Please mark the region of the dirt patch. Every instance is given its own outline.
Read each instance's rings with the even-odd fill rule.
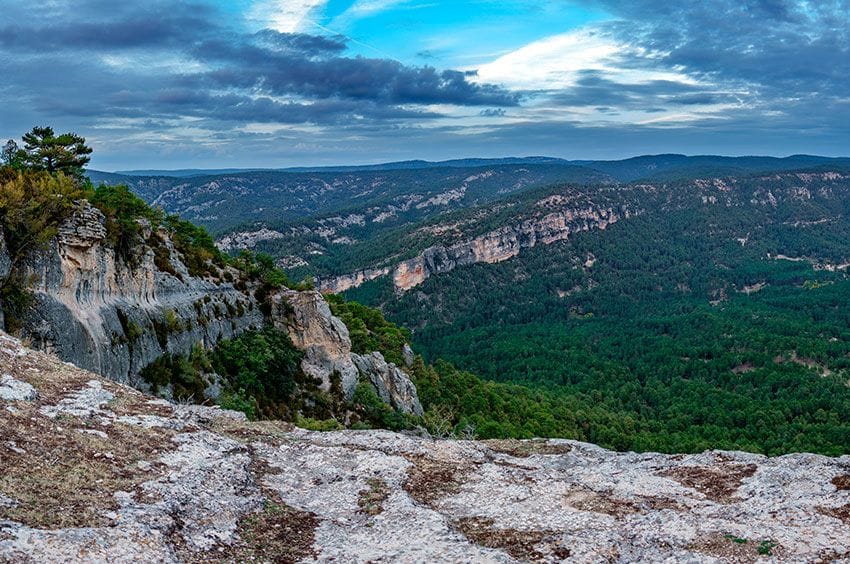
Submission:
[[[173,408],[139,392],[134,392],[112,384],[104,383],[103,388],[114,394],[113,399],[106,403],[105,408],[113,412],[117,417],[126,416],[157,416],[167,418],[174,418],[175,416]]]
[[[0,416],[0,493],[19,502],[14,508],[0,508],[0,517],[21,522],[29,526],[50,529],[57,528],[110,525],[110,520],[102,514],[118,508],[113,494],[118,491],[134,491],[142,483],[158,476],[161,469],[157,463],[137,464],[142,461],[154,460],[171,446],[172,432],[159,429],[147,429],[119,424],[105,426],[77,418],[65,416],[53,420],[37,415],[32,408],[10,416]]]
[[[321,521],[315,514],[286,505],[276,492],[264,484],[266,475],[281,473],[279,469],[273,467],[249,445],[251,475],[263,494],[264,500],[261,509],[243,515],[238,521],[235,539],[231,544],[219,543],[208,551],[197,553],[188,549],[179,533],[180,525],[171,535],[170,541],[181,561],[196,564],[215,562],[241,563],[246,562],[283,563],[293,563],[305,560],[314,560],[318,554],[313,547],[315,540],[315,531]]]
[[[528,440],[506,439],[494,439],[482,441],[487,447],[496,452],[516,457],[526,458],[535,455],[551,455],[564,454],[568,453],[572,450],[572,446],[567,444],[554,444],[550,443],[546,440]]]
[[[440,460],[419,456],[412,456],[407,458],[413,463],[407,471],[407,479],[403,485],[404,490],[415,500],[426,505],[431,505],[439,499],[458,492],[468,476],[476,468],[472,463]]]
[[[359,492],[358,499],[358,504],[360,511],[370,516],[374,516],[383,512],[383,504],[389,496],[389,488],[384,480],[377,478],[369,478],[367,481],[367,488]]]
[[[713,501],[724,503],[730,502],[733,495],[741,485],[744,479],[753,475],[757,469],[756,464],[723,464],[709,467],[701,466],[686,466],[674,468],[661,473],[658,475],[670,478],[687,487],[695,489]]]
[[[782,551],[781,546],[771,540],[754,540],[741,538],[731,534],[713,534],[688,546],[689,549],[733,563],[750,563],[761,557],[781,557]]]
[[[310,558],[315,558],[317,554],[314,550],[315,530],[319,523],[318,518],[312,513],[295,509],[284,504],[278,500],[267,500],[261,512],[246,515],[239,521],[237,529],[239,540],[226,551],[222,556],[225,561],[243,562],[297,562]]]
[[[839,490],[850,490],[850,475],[843,475],[835,476],[830,482]]]
[[[550,531],[523,531],[512,529],[506,529],[494,528],[494,521],[488,518],[476,517],[458,519],[453,522],[453,526],[462,533],[472,542],[484,547],[503,550],[514,558],[523,561],[544,561],[546,557],[538,545],[544,544],[549,545],[547,551],[560,560],[570,557],[570,550],[556,542],[557,533]]]
[[[216,418],[210,423],[209,430],[226,436],[234,440],[247,444],[255,442],[264,442],[274,447],[293,440],[287,436],[294,428],[293,424],[283,421],[241,421],[228,417],[222,416]]]
[[[742,374],[750,372],[756,370],[755,366],[750,362],[744,362],[746,363],[739,364],[733,367],[731,370],[734,374]]]
[[[621,518],[628,514],[640,512],[640,510],[633,502],[606,496],[590,490],[580,489],[566,494],[564,500],[567,505],[578,510],[605,514],[613,516],[617,518]]]
[[[850,525],[850,504],[846,504],[839,507],[825,507],[821,506],[816,508],[818,512],[828,516],[836,518],[849,525]]]

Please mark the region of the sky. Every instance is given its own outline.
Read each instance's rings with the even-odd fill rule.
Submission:
[[[401,160],[542,155],[576,159],[612,159],[653,153],[790,155],[795,153],[850,156],[850,0],[666,0],[123,0],[0,0],[0,137],[17,139],[35,124],[84,135],[95,150],[91,167],[102,170],[303,166],[376,163]]]

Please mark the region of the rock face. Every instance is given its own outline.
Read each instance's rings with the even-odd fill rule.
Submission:
[[[351,398],[357,385],[358,371],[351,358],[351,343],[348,330],[344,323],[332,314],[329,306],[320,293],[315,291],[300,292],[288,290],[273,297],[273,318],[275,326],[287,331],[294,345],[306,353],[301,365],[304,372],[322,381],[322,387],[327,390],[331,388],[333,374],[338,375],[346,398]]]
[[[423,410],[419,401],[416,388],[408,375],[392,363],[387,363],[381,353],[376,351],[362,356],[352,352],[348,329],[340,319],[332,315],[329,305],[318,291],[300,291],[286,290],[273,298],[273,320],[276,326],[287,331],[294,345],[305,353],[301,366],[305,373],[321,381],[323,390],[331,390],[333,377],[338,375],[345,398],[350,400],[354,394],[359,377],[363,377],[372,384],[381,399],[393,407],[406,413],[422,415]],[[408,346],[405,353],[412,359],[413,353]]]
[[[116,256],[116,251],[105,243],[106,232],[103,215],[96,209],[86,204],[64,224],[48,250],[31,256],[23,267],[25,276],[31,280],[36,302],[33,315],[24,326],[25,334],[38,348],[53,352],[65,360],[120,381],[138,384],[138,372],[163,354],[187,354],[198,344],[209,347],[222,339],[230,338],[249,328],[259,326],[264,318],[251,298],[235,289],[231,284],[191,276],[166,237],[165,241],[174,273],[162,272],[155,263],[153,250],[144,247],[136,265],[130,265]]]
[[[419,416],[423,415],[424,411],[419,400],[417,390],[409,376],[392,363],[387,363],[380,352],[373,352],[363,356],[352,354],[352,359],[359,372],[368,378],[382,400],[396,409],[403,412]]]
[[[8,253],[6,246],[4,233],[2,228],[0,225],[0,284],[9,276],[11,269],[11,259]],[[0,308],[0,327],[4,327],[5,325],[4,313],[1,306]]]
[[[191,275],[165,232],[154,234],[146,224],[144,238],[159,237],[168,255],[169,272],[161,271],[162,257],[145,245],[134,261],[122,260],[108,243],[104,217],[98,209],[85,204],[61,228],[48,250],[32,254],[23,265],[22,278],[28,280],[36,302],[23,325],[23,333],[35,346],[76,365],[142,389],[148,389],[139,372],[165,354],[188,355],[196,345],[209,348],[248,329],[259,328],[268,322],[250,289],[239,290],[231,283]],[[360,374],[353,361],[348,331],[343,322],[334,316],[320,292],[285,290],[274,293],[271,323],[287,331],[294,345],[305,352],[302,367],[305,373],[321,381],[323,390],[331,391],[337,377],[347,400],[353,396]],[[406,375],[392,365],[368,363],[370,371],[366,376],[383,398],[409,413],[421,413],[414,386]],[[0,245],[0,280],[9,274],[9,256]],[[231,271],[232,278],[238,278],[238,272]]]
[[[37,395],[0,400],[0,561],[23,562],[373,561],[414,562],[770,562],[824,562],[845,560],[850,552],[850,458],[797,454],[773,458],[737,452],[708,452],[690,455],[618,453],[575,441],[437,441],[381,431],[308,432],[283,423],[247,421],[232,412],[198,406],[172,405],[87,373],[0,335],[0,365],[10,378],[37,389]]]
[[[614,207],[584,206],[571,206],[511,225],[490,231],[482,235],[446,246],[440,244],[429,247],[413,258],[399,263],[390,268],[372,269],[319,281],[323,291],[339,293],[390,273],[397,291],[406,291],[421,284],[431,276],[448,272],[462,266],[478,263],[496,263],[515,257],[524,249],[532,248],[539,244],[546,245],[567,239],[574,233],[596,229],[603,230],[623,217],[629,217],[630,211],[619,212]],[[551,202],[540,202],[547,205]]]

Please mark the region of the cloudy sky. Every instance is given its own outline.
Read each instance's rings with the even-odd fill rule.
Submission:
[[[190,2],[166,0],[2,0],[0,27],[0,136],[17,138],[35,123],[84,134],[95,148],[93,167],[102,169],[264,167],[364,163],[420,158],[432,160],[473,156],[546,155],[573,158],[617,158],[664,151],[692,154],[850,155],[850,0],[667,0],[197,0]]]

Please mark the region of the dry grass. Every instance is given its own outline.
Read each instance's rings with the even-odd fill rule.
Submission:
[[[113,493],[119,491],[134,491],[139,484],[154,478],[158,468],[154,465],[142,471],[136,463],[142,460],[154,459],[171,446],[172,433],[158,429],[150,430],[119,424],[104,426],[67,416],[54,420],[36,415],[33,408],[0,417],[0,448],[5,449],[0,459],[0,492],[18,502],[14,508],[0,508],[0,517],[21,522],[31,527],[56,528],[109,525],[109,520],[102,514],[117,508]],[[89,433],[84,430],[106,432],[107,438]],[[10,449],[13,444],[17,451]]]
[[[377,478],[369,478],[367,481],[367,488],[358,493],[358,504],[360,511],[370,516],[374,516],[383,512],[383,504],[389,496],[389,490],[388,486],[384,480]]]
[[[296,562],[316,556],[313,545],[319,520],[314,514],[289,507],[279,501],[267,500],[261,512],[248,514],[239,521],[237,528],[239,540],[222,555],[224,561],[239,562],[278,562],[283,563]]]
[[[522,561],[544,561],[546,557],[537,546],[546,541],[552,555],[561,560],[570,557],[570,550],[554,542],[557,533],[550,531],[526,531],[495,528],[493,519],[478,517],[470,517],[456,520],[452,524],[472,542],[484,547],[503,550],[516,559]]]
[[[850,504],[846,504],[839,507],[817,507],[817,511],[823,514],[843,521],[845,524],[850,525]]]
[[[516,457],[526,458],[535,455],[551,455],[564,454],[568,453],[572,450],[572,446],[567,444],[553,444],[546,440],[537,439],[533,440],[501,439],[494,439],[482,441],[487,447],[496,452]]]
[[[293,440],[287,436],[294,428],[293,424],[283,421],[240,421],[225,416],[221,416],[214,419],[209,425],[209,430],[218,433],[245,444],[261,441],[272,446],[277,446]]]
[[[706,538],[693,543],[687,548],[701,553],[718,558],[726,562],[743,564],[753,562],[762,557],[781,557],[783,549],[776,543],[769,540],[755,540],[739,538],[731,534],[714,534]]]
[[[412,456],[408,458],[412,463],[407,472],[407,479],[403,485],[404,490],[415,500],[426,505],[431,505],[442,498],[458,492],[467,477],[474,469],[474,465],[467,462],[459,462],[440,460],[419,456]]]
[[[241,563],[249,562],[278,563],[293,563],[309,559],[315,559],[317,554],[313,547],[315,539],[315,531],[320,521],[315,514],[290,507],[283,502],[277,493],[264,485],[264,476],[280,473],[274,469],[249,446],[251,461],[250,470],[255,483],[259,486],[265,499],[261,510],[245,514],[237,523],[236,539],[231,545],[219,544],[208,551],[201,553],[193,553],[186,548],[178,535],[172,535],[172,544],[182,561],[192,563],[224,562]]]
[[[695,489],[713,501],[724,503],[730,502],[733,495],[741,485],[744,479],[753,475],[757,469],[756,464],[740,464],[723,463],[709,467],[701,466],[684,466],[671,469],[660,473],[661,476],[669,477],[687,487]]]
[[[835,476],[830,482],[839,490],[850,490],[850,475],[843,475]]]

